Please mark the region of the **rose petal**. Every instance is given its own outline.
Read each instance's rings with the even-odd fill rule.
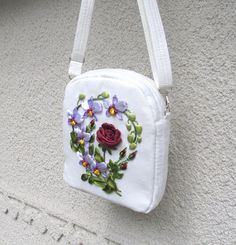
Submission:
[[[116,130],[116,127],[115,129],[114,125],[107,123],[103,123],[102,126],[102,128],[106,130],[107,129]]]

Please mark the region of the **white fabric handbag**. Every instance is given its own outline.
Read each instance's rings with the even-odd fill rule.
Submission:
[[[138,0],[139,7],[149,54],[154,80],[132,71],[120,69],[103,69],[91,71],[81,74],[92,15],[95,0],[82,0],[80,12],[71,60],[69,68],[69,75],[74,78],[66,86],[63,109],[64,151],[65,156],[64,179],[70,186],[101,197],[139,212],[148,213],[156,207],[162,198],[165,189],[167,174],[169,135],[170,127],[169,122],[170,114],[168,106],[167,92],[172,87],[172,77],[169,56],[164,32],[156,0]]]

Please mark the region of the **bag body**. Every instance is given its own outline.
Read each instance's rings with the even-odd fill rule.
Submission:
[[[64,179],[69,185],[85,192],[93,194],[138,212],[147,213],[154,209],[160,201],[164,193],[167,177],[170,124],[169,120],[170,114],[166,97],[160,93],[160,89],[168,90],[172,84],[170,62],[163,28],[160,19],[158,8],[155,0],[138,0],[141,15],[150,57],[154,80],[130,70],[118,69],[102,69],[81,73],[92,15],[94,0],[82,0],[72,56],[69,68],[69,75],[74,77],[66,87],[63,108],[63,137],[65,161],[64,174]],[[150,31],[154,25],[158,27],[156,32]]]
[[[164,192],[167,174],[167,166],[169,135],[169,117],[165,113],[165,103],[163,98],[155,87],[152,80],[144,76],[131,71],[115,69],[102,69],[88,72],[76,77],[67,85],[64,100],[64,121],[63,119],[65,162],[64,179],[70,185],[79,189],[99,196],[132,209],[136,211],[146,213],[153,209],[160,201]],[[103,99],[99,101],[103,107],[102,111],[97,113],[95,121],[96,128],[93,133],[95,136],[95,142],[89,143],[88,149],[92,144],[102,152],[102,147],[98,146],[96,131],[98,131],[102,124],[106,123],[114,125],[121,133],[121,143],[115,149],[111,148],[112,156],[107,151],[105,159],[107,165],[110,161],[116,162],[119,158],[121,151],[127,147],[125,159],[134,152],[136,153],[135,158],[127,163],[127,168],[123,171],[120,164],[118,173],[122,175],[121,179],[114,179],[119,192],[106,193],[103,189],[105,186],[100,186],[81,179],[88,170],[79,163],[81,160],[75,152],[71,148],[71,136],[72,128],[68,121],[67,111],[72,111],[78,106],[77,101],[80,93],[86,96],[81,105],[85,104],[85,109],[81,108],[78,112],[83,116],[87,109],[86,104],[88,99],[95,98],[103,92],[109,93],[109,98]],[[119,101],[125,101],[127,104],[127,109],[136,115],[135,124],[142,126],[142,131],[139,137],[141,138],[140,143],[134,141],[137,146],[134,150],[130,150],[131,141],[129,142],[127,138],[134,129],[133,127],[127,129],[128,117],[123,114],[121,119],[111,115],[106,115],[107,109],[103,106],[103,102],[108,100],[110,105],[115,95]],[[83,121],[84,125],[89,125],[93,117],[88,117]]]

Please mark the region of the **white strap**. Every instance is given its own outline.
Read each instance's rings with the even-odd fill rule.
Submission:
[[[156,0],[137,0],[144,29],[145,37],[147,44],[153,75],[154,80],[158,88],[162,90],[166,90],[172,87],[172,78],[171,67],[167,45],[164,30],[161,19],[158,7]],[[81,70],[84,60],[86,47],[91,23],[93,8],[95,0],[82,0],[79,18],[77,28],[71,60],[69,70],[69,75],[72,77],[81,74]]]
[[[165,90],[172,87],[172,78],[171,65],[169,55],[164,29],[162,23],[161,18],[156,0],[137,0],[143,25],[150,61],[154,80],[160,89]]]
[[[93,11],[95,0],[82,0],[80,8],[80,12],[78,20],[76,32],[74,42],[73,50],[71,55],[71,59],[69,67],[69,77],[72,78],[76,76],[81,74],[82,66],[84,62],[87,43],[91,24]]]

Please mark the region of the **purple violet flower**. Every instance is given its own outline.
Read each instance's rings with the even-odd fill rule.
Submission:
[[[84,146],[86,150],[89,146],[89,143],[91,136],[88,132],[87,134],[85,128],[79,129],[78,127],[75,131],[77,134],[77,139],[80,146]]]
[[[98,113],[102,112],[102,104],[100,102],[92,100],[94,99],[92,98],[90,98],[85,105],[84,103],[83,106],[84,111],[85,109],[84,118],[90,117],[95,119],[96,121],[97,119],[97,118],[95,114]]]
[[[68,124],[72,126],[73,127],[77,127],[83,123],[84,119],[78,112],[77,108],[74,108],[73,112],[72,112],[69,110],[67,110],[68,122]]]
[[[125,111],[128,107],[127,102],[123,101],[119,101],[116,95],[112,97],[112,104],[110,104],[108,100],[104,100],[103,103],[104,103],[104,107],[107,109],[106,114],[108,117],[111,116],[116,116],[119,120],[123,120],[122,113],[126,112]]]
[[[94,163],[90,165],[90,169],[92,173],[93,172],[96,176],[100,176],[101,175],[106,178],[107,176],[107,165],[103,162],[96,162],[98,163]]]
[[[81,165],[87,169],[90,169],[90,165],[91,166],[95,164],[96,164],[96,162],[94,158],[92,157],[94,156],[92,156],[87,153],[84,155],[83,155],[79,153],[77,153],[78,156],[80,160],[79,163]]]

